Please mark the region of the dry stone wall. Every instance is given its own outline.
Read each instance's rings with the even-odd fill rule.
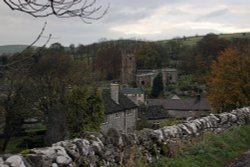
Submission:
[[[110,130],[107,135],[97,134],[91,133],[84,136],[84,138],[78,138],[71,140],[67,140],[56,143],[50,147],[44,148],[38,148],[27,150],[27,154],[9,155],[4,155],[0,156],[0,167],[67,167],[88,166],[92,167],[97,166],[109,166],[125,164],[125,165],[136,159],[144,160],[149,162],[163,154],[167,154],[169,153],[167,148],[173,143],[181,141],[187,141],[207,131],[218,133],[233,126],[239,126],[248,123],[250,118],[250,107],[243,108],[234,110],[229,113],[214,114],[187,122],[154,130],[146,129],[133,134],[121,134],[114,130]]]

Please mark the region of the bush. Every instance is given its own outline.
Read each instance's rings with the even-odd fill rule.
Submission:
[[[145,128],[152,128],[153,127],[153,123],[150,122],[146,120],[143,119],[136,122],[136,130],[141,130]]]

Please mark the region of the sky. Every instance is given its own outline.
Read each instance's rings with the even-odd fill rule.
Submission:
[[[53,34],[50,43],[59,42],[65,46],[82,44],[86,45],[106,39],[109,40],[124,39],[163,40],[178,37],[198,35],[203,35],[209,33],[223,33],[246,32],[250,32],[250,0],[186,0],[97,0],[96,6],[102,5],[104,10],[109,5],[109,9],[106,15],[101,20],[93,20],[91,24],[87,24],[78,18],[73,18],[63,19],[52,16],[44,18],[35,18],[25,13],[17,11],[13,11],[2,1],[0,1],[0,45],[17,44],[31,44],[40,32],[45,22],[48,22],[43,37],[36,45],[42,45],[46,40],[48,35]]]

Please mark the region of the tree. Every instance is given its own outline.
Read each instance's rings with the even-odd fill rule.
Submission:
[[[33,0],[22,0],[16,1],[8,0],[4,0],[4,3],[9,6],[12,10],[15,10],[23,12],[33,16],[34,17],[45,17],[53,15],[59,18],[68,18],[77,17],[81,19],[86,23],[90,23],[90,22],[86,20],[97,20],[101,18],[107,13],[109,6],[102,11],[100,11],[104,8],[101,6],[95,6],[96,2],[96,0],[91,1],[85,0],[66,0],[68,1],[62,0],[45,0],[41,1]]]
[[[157,97],[158,97],[163,90],[163,86],[162,75],[160,72],[154,79],[153,81],[153,85],[151,93],[151,96],[156,98]]]
[[[1,148],[0,152],[4,152],[11,138],[21,132],[23,132],[21,128],[24,120],[25,119],[29,117],[31,112],[32,112],[31,106],[32,104],[29,97],[31,92],[29,87],[27,83],[28,82],[21,78],[20,77],[18,81],[16,77],[15,80],[11,80],[11,81],[8,85],[8,91],[6,92],[1,92],[5,94],[5,96],[0,98],[0,106],[2,107],[4,119],[3,136],[3,143],[0,144]]]
[[[168,41],[166,45],[167,45],[168,49],[171,59],[176,60],[180,59],[179,58],[179,54],[181,53],[183,46],[183,44],[180,38],[175,38],[173,39],[169,41]]]
[[[214,34],[206,34],[201,40],[197,42],[197,45],[190,47],[182,47],[181,53],[180,56],[180,60],[181,60],[179,65],[178,68],[180,68],[182,74],[190,74],[194,75],[195,79],[201,83],[205,83],[208,76],[210,74],[212,62],[216,60],[220,52],[224,51],[224,50],[230,46],[231,42],[231,41],[228,40],[223,38],[219,38],[219,36]]]
[[[167,59],[163,56],[167,55],[162,52],[162,49],[160,45],[152,43],[146,43],[140,47],[139,48],[136,53],[136,63],[138,68],[147,68],[151,69],[155,68],[159,68],[162,66],[164,58],[165,59]]]
[[[11,137],[15,136],[18,132],[24,119],[30,118],[34,118],[34,108],[42,112],[44,117],[46,129],[46,133],[45,140],[47,145],[51,144],[64,139],[66,132],[65,123],[66,97],[68,90],[71,85],[76,85],[83,84],[87,82],[92,82],[90,77],[85,78],[85,73],[87,70],[82,62],[77,61],[73,61],[71,57],[66,55],[66,53],[60,44],[56,43],[51,45],[48,49],[44,49],[43,53],[39,52],[34,53],[40,53],[34,56],[32,52],[22,53],[22,54],[11,57],[6,64],[1,67],[9,69],[5,71],[6,79],[3,81],[6,83],[7,87],[5,92],[0,92],[4,94],[4,98],[1,98],[1,107],[3,108],[5,119],[4,136],[4,143],[2,143],[2,150],[5,149]],[[4,86],[1,82],[1,87]]]
[[[40,33],[34,41],[25,49],[20,53],[14,55],[3,61],[0,66],[1,72],[4,76],[3,80],[1,80],[0,85],[1,89],[0,106],[3,113],[4,118],[3,136],[3,143],[1,143],[1,151],[5,150],[11,138],[16,135],[22,131],[21,127],[23,123],[24,119],[34,117],[34,104],[35,102],[33,98],[32,83],[30,79],[31,70],[34,62],[39,56],[42,52],[45,46],[48,42],[50,38],[50,35],[48,39],[44,44],[42,48],[38,48],[35,53],[32,47],[41,37],[45,29],[46,22]]]
[[[210,34],[205,35],[200,41],[198,41],[197,45],[197,49],[200,54],[206,59],[206,57],[211,56],[213,60],[216,59],[219,53],[229,46],[230,42],[229,40],[223,38],[219,38],[219,36],[215,34],[210,33]]]
[[[102,73],[102,77],[106,77],[102,79],[105,79],[110,80],[119,78],[121,69],[120,70],[121,64],[121,51],[119,47],[119,46],[110,44],[112,45],[107,45],[103,47],[99,48],[94,59],[94,69],[97,73],[98,71]]]
[[[83,86],[85,87],[77,87],[72,90],[67,97],[67,109],[65,115],[66,113],[66,122],[67,128],[69,131],[70,137],[80,137],[81,133],[85,131],[96,131],[100,130],[101,123],[103,122],[104,116],[104,106],[101,95],[97,88],[95,87]]]
[[[39,108],[44,113],[46,129],[46,135],[45,140],[47,145],[63,140],[66,134],[65,131],[65,114],[64,116],[65,108],[65,99],[67,91],[67,87],[73,83],[72,78],[73,76],[72,71],[73,65],[73,61],[70,56],[65,55],[65,52],[59,48],[55,47],[51,47],[44,53],[45,54],[36,61],[38,62],[34,64],[32,70],[32,76],[31,74],[34,89],[33,92],[36,96],[38,102]],[[55,46],[60,46],[59,44]]]
[[[229,47],[230,43],[230,41],[226,39],[222,38],[219,38],[218,35],[212,34],[206,34],[197,44],[197,48],[196,46],[197,51],[197,55],[195,57],[195,61],[196,67],[195,74],[197,78],[199,81],[204,83],[206,79],[206,77],[210,74],[211,68],[210,68],[214,60],[216,60],[220,52],[224,51],[225,49]]]
[[[66,133],[66,125],[65,127],[66,120],[65,116],[66,108],[66,99],[69,89],[74,86],[78,85],[82,85],[91,82],[91,76],[86,76],[86,72],[89,70],[85,68],[86,66],[83,62],[79,61],[75,61],[68,55],[67,55],[65,50],[61,48],[61,44],[57,43],[51,45],[50,48],[43,52],[43,56],[39,58],[35,64],[33,65],[31,78],[33,83],[33,94],[36,96],[38,107],[44,114],[46,129],[45,144],[49,145],[62,140],[65,139]]]
[[[250,46],[248,43],[243,49],[231,48],[227,49],[219,55],[218,59],[212,66],[212,73],[209,80],[208,84],[209,92],[209,96],[208,97],[211,102],[215,112],[219,112],[228,111],[235,108],[239,107],[248,106],[250,105],[250,51]]]
[[[0,105],[4,113],[4,118],[3,139],[1,145],[1,151],[4,152],[10,140],[13,136],[17,135],[22,132],[21,128],[24,120],[30,117],[32,112],[34,111],[32,105],[33,102],[32,99],[31,83],[29,79],[30,65],[30,61],[22,61],[22,63],[15,63],[19,60],[23,60],[23,58],[32,55],[33,51],[28,49],[22,53],[22,56],[17,54],[11,57],[3,64],[4,74],[4,78],[1,82],[0,86],[2,90],[1,89]],[[34,112],[32,115],[35,116]]]

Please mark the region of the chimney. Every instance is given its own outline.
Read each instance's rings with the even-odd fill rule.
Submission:
[[[115,83],[111,83],[111,96],[112,100],[116,101],[114,102],[118,104],[119,104],[119,84]]]

